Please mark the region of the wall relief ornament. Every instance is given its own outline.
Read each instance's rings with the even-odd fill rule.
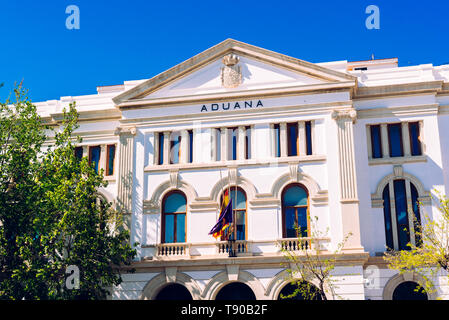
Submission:
[[[222,61],[224,65],[221,69],[221,74],[222,86],[226,88],[235,88],[239,86],[242,82],[242,77],[241,68],[239,64],[238,66],[239,61],[239,57],[232,53],[223,57]]]

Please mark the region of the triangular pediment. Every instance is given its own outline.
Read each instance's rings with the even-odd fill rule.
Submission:
[[[183,98],[191,99],[197,96],[206,97],[210,95],[237,95],[252,92],[284,88],[321,88],[325,89],[327,85],[345,83],[351,85],[356,85],[356,78],[350,75],[326,68],[304,61],[230,39],[229,39],[205,51],[119,95],[112,100],[120,107],[134,106],[151,102],[172,99],[181,102]],[[224,78],[228,76],[223,68],[232,68],[238,79],[235,86],[230,87]],[[223,57],[237,57],[237,64],[228,67]]]

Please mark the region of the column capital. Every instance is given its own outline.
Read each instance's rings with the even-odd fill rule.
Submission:
[[[357,112],[355,109],[351,108],[352,109],[334,110],[331,115],[332,119],[336,120],[337,121],[351,120],[354,124],[357,118]]]
[[[127,135],[132,135],[132,136],[136,135],[137,130],[136,127],[117,127],[114,132],[114,135],[120,135],[118,136]]]

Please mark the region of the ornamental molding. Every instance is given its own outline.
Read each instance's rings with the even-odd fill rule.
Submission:
[[[298,174],[299,170],[298,166],[299,167],[297,163],[289,163],[289,169],[290,179],[294,181],[298,182],[299,178]]]
[[[178,188],[179,180],[179,171],[177,170],[173,170],[169,172],[170,180],[170,187],[173,188]]]
[[[237,167],[229,167],[228,170],[229,184],[234,185],[236,185],[238,180],[238,176]]]

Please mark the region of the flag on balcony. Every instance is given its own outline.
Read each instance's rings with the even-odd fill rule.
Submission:
[[[224,194],[223,201],[220,212],[219,218],[217,222],[214,227],[213,227],[209,233],[209,234],[213,235],[214,238],[222,237],[225,233],[225,232],[231,225],[233,220],[232,217],[232,199],[230,199],[228,190],[226,190]]]

